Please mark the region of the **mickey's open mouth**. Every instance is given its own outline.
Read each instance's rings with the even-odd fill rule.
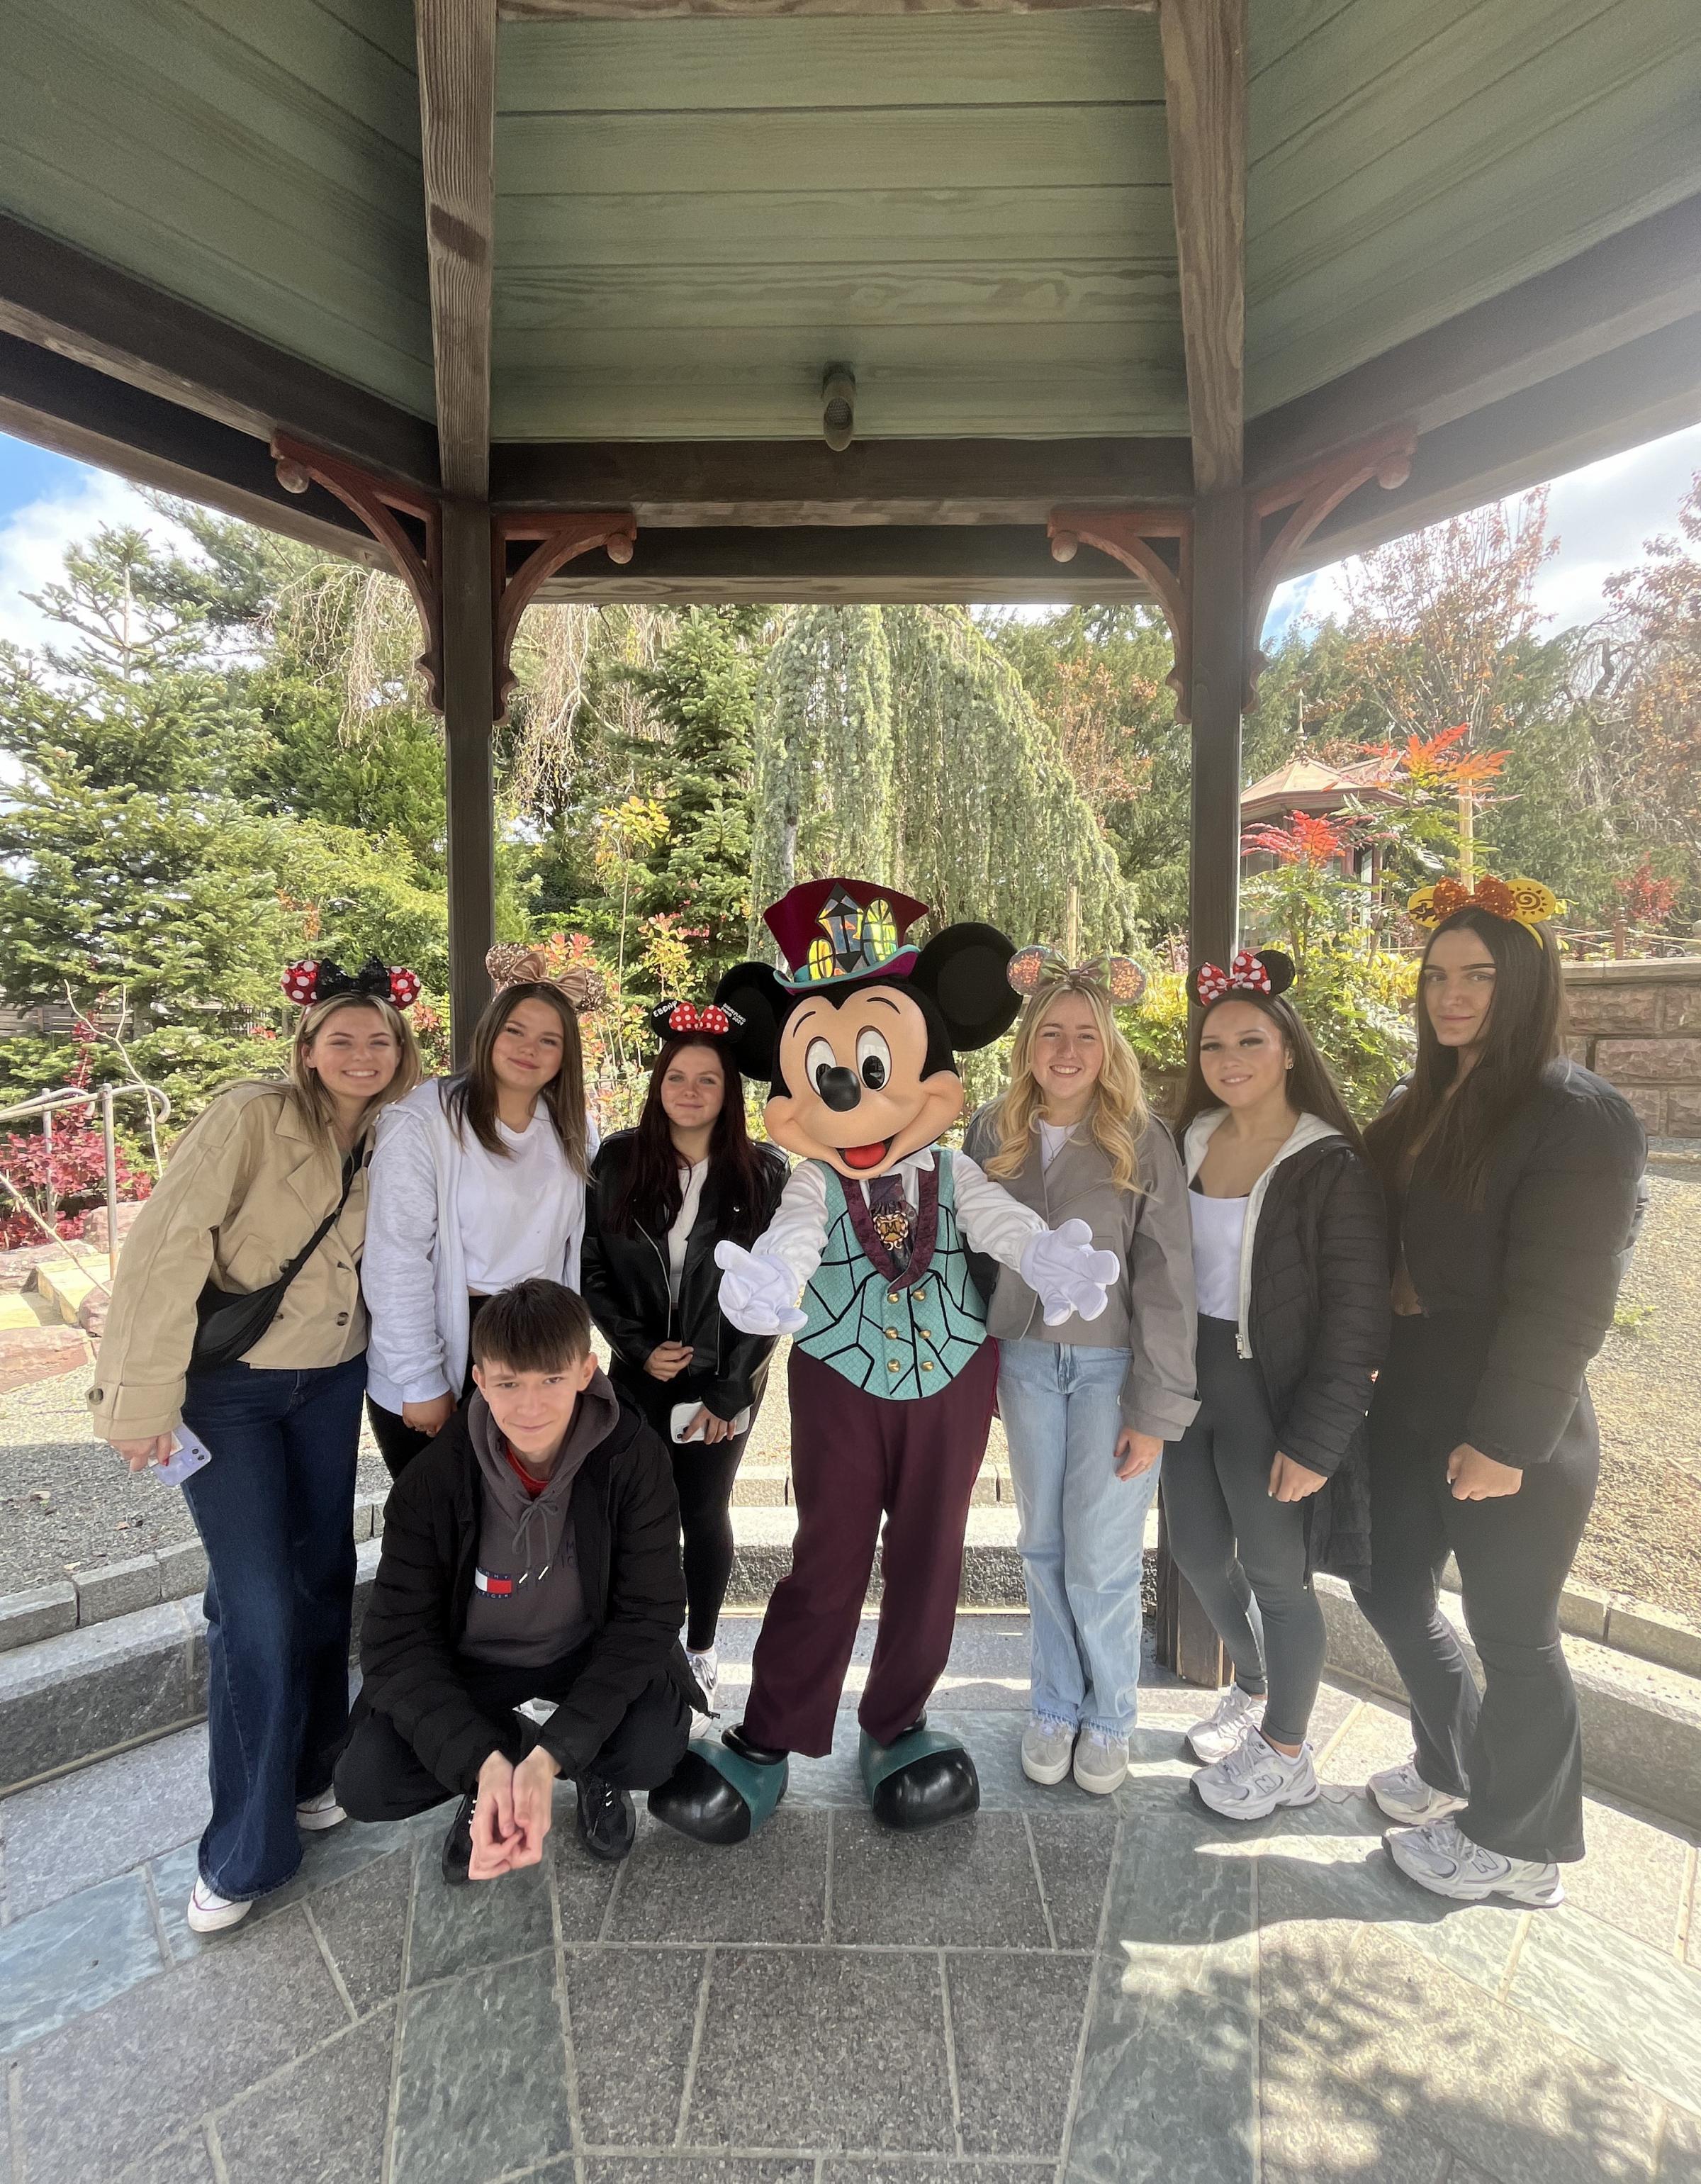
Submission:
[[[889,1137],[884,1140],[871,1144],[840,1149],[840,1157],[853,1169],[871,1169],[880,1165],[888,1153],[892,1139]]]

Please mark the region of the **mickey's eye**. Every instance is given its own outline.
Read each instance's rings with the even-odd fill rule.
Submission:
[[[804,1065],[805,1076],[811,1087],[819,1094],[821,1088],[821,1081],[825,1072],[837,1066],[836,1056],[829,1042],[818,1038],[810,1041],[806,1051]]]
[[[890,1077],[892,1057],[887,1042],[882,1035],[872,1028],[864,1028],[859,1034],[856,1049],[857,1064],[863,1084],[870,1089],[881,1089]]]

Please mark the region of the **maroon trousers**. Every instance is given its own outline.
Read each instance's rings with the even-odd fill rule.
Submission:
[[[948,1662],[959,1597],[964,1540],[973,1486],[985,1451],[997,1386],[998,1347],[989,1340],[948,1388],[919,1401],[883,1400],[856,1388],[834,1368],[793,1348],[788,1370],[792,1431],[792,1474],[799,1518],[791,1572],[773,1593],[753,1655],[752,1693],[742,1725],[753,1742],[810,1757],[830,1752],[836,1715],[884,1517],[883,1587],[876,1641],[858,1719],[876,1741],[887,1745],[916,1721]]]

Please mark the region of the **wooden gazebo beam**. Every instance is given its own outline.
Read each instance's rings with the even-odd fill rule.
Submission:
[[[1086,8],[1117,9],[1137,13],[1154,13],[1159,0],[500,0],[498,13],[504,20],[614,20],[629,21],[666,20],[685,17],[733,20],[769,20],[791,16],[877,18],[920,14],[1050,14]]]

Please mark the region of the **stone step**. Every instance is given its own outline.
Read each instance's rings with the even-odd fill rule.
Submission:
[[[67,1259],[51,1261],[36,1269],[35,1287],[55,1309],[60,1320],[70,1328],[79,1325],[79,1310],[94,1290],[103,1287],[109,1279],[108,1263],[103,1256],[85,1255],[85,1265]]]
[[[0,1394],[82,1368],[91,1357],[87,1342],[75,1326],[67,1326],[56,1317],[49,1325],[33,1321],[27,1326],[0,1328]]]

